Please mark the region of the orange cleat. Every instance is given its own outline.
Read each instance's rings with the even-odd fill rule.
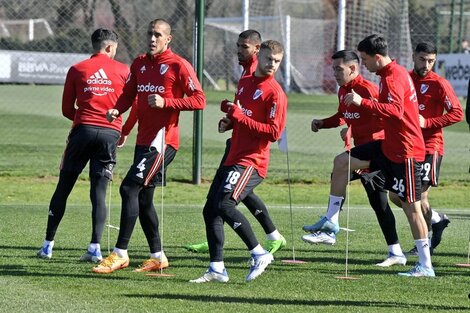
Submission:
[[[111,273],[117,270],[125,268],[129,266],[129,258],[123,258],[119,257],[117,253],[113,252],[106,258],[97,266],[92,269],[93,272],[101,274],[106,274]]]
[[[145,272],[162,270],[163,269],[169,267],[169,263],[167,258],[164,256],[161,258],[151,258],[144,261],[140,267],[134,270],[136,272]]]

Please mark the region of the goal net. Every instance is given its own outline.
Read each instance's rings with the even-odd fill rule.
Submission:
[[[355,0],[348,0],[346,3],[346,20],[345,43],[345,48],[356,50],[357,45],[362,39],[371,34],[378,34],[386,38],[388,43],[390,56],[403,66],[409,69],[412,67],[412,51],[408,11],[408,0],[371,1]],[[369,72],[363,67],[362,74],[368,79],[377,82],[379,78],[374,74]]]
[[[248,28],[255,29],[261,33],[263,40],[272,39],[282,42],[286,49],[286,53],[278,79],[288,91],[300,92],[312,94],[335,93],[336,85],[331,68],[331,56],[337,49],[338,1],[314,0],[250,0]],[[345,48],[355,50],[358,42],[368,35],[375,33],[383,35],[389,42],[391,56],[404,66],[409,67],[411,63],[411,44],[408,20],[408,0],[387,0],[383,1],[365,0],[346,0],[346,15]],[[243,29],[242,8],[238,16],[230,17],[207,17],[205,37],[205,68],[212,81],[222,89],[233,89],[239,77],[240,71],[236,57],[236,43],[238,35]],[[376,76],[363,69],[364,76],[376,82]]]

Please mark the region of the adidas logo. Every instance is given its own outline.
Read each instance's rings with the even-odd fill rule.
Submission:
[[[262,211],[260,210],[256,210],[254,214],[255,216],[262,213]]]
[[[231,184],[228,184],[224,186],[224,189],[228,190],[232,190],[232,188]]]
[[[340,201],[338,201],[333,204],[333,205],[338,206],[341,204]]]
[[[242,225],[242,223],[236,222],[233,224],[233,229],[235,230],[237,228]]]
[[[50,210],[49,209],[48,216],[54,216],[53,212]]]
[[[108,79],[107,75],[106,74],[102,68],[99,69],[99,70],[92,75],[90,77],[87,81],[87,84],[98,84],[111,85],[112,83],[112,81]]]
[[[142,179],[143,179],[143,174],[144,173],[140,172],[136,174],[136,176]]]

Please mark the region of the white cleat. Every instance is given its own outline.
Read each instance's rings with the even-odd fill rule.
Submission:
[[[49,244],[42,247],[41,248],[37,253],[37,257],[39,258],[46,259],[51,259],[52,257],[52,251],[53,245]]]
[[[377,263],[376,265],[382,267],[389,267],[395,265],[406,265],[407,261],[405,255],[395,255],[391,253],[389,253],[387,258],[382,262],[381,263]]]
[[[266,253],[257,255],[253,254],[250,260],[251,266],[248,274],[245,281],[249,282],[253,280],[262,274],[270,263],[274,261],[273,255],[270,253],[266,251]]]
[[[201,283],[212,282],[210,281],[225,283],[229,281],[229,277],[225,268],[224,269],[222,273],[217,272],[210,267],[209,268],[204,274],[202,277],[192,280],[188,281],[194,283]]]
[[[333,233],[329,233],[318,231],[316,232],[302,236],[302,240],[305,242],[312,244],[317,244],[334,245],[336,241],[336,235],[332,232]]]

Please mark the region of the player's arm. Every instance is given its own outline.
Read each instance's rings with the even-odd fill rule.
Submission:
[[[316,133],[319,129],[326,128],[334,128],[339,126],[345,124],[345,121],[341,112],[341,104],[342,98],[344,95],[344,89],[340,89],[338,93],[338,99],[339,103],[337,111],[335,114],[329,117],[320,120],[316,119],[313,119],[311,123],[311,130]]]
[[[387,90],[383,90],[382,93],[387,93],[387,98],[389,102],[384,103],[380,103],[377,99],[370,98],[370,99],[359,97],[361,98],[359,104],[357,104],[357,99],[351,102],[368,110],[374,113],[379,117],[389,118],[390,117],[394,117],[398,119],[402,118],[404,111],[404,106],[405,90],[403,84],[407,83],[397,83],[393,81],[391,77],[387,77],[386,82]],[[413,91],[413,95],[410,95],[410,97],[416,97],[416,95]],[[402,78],[406,80],[406,77]],[[349,96],[349,93],[345,98]],[[352,92],[357,95],[354,91]],[[345,99],[345,104],[347,100]]]
[[[233,105],[228,113],[228,117],[235,123],[247,128],[251,132],[261,138],[273,142],[279,139],[285,126],[287,109],[287,99],[283,92],[277,91],[268,101],[266,110],[267,114],[266,119],[267,123],[256,121],[245,115],[239,105]]]
[[[206,102],[206,98],[201,86],[193,69],[187,61],[183,60],[179,75],[180,75],[179,80],[182,86],[184,92],[187,97],[181,98],[163,98],[164,102],[164,108],[169,108],[177,110],[201,110],[205,108]]]
[[[127,111],[133,104],[136,100],[137,94],[137,81],[136,74],[138,70],[137,68],[138,66],[135,61],[131,66],[131,70],[128,78],[123,89],[123,93],[119,97],[114,108],[108,111],[109,113],[113,110],[112,115],[117,117]],[[108,116],[111,114],[106,114]]]
[[[449,83],[444,80],[440,80],[441,91],[439,97],[441,99],[440,103],[442,103],[443,109],[447,112],[439,116],[428,118],[424,118],[424,128],[441,128],[449,126],[463,120],[463,111],[458,98]]]
[[[124,146],[128,136],[138,120],[138,108],[137,101],[134,101],[133,106],[132,104],[131,110],[122,128],[121,135],[117,145],[119,149],[120,148]]]
[[[75,116],[76,110],[75,106],[76,100],[76,93],[74,81],[76,75],[76,71],[74,67],[71,67],[68,72],[66,78],[63,91],[62,102],[62,112],[63,116],[72,121],[73,121]]]
[[[322,122],[320,128],[326,128],[324,129],[331,128],[335,128],[339,126],[343,125],[346,123],[341,112],[339,111],[333,115],[324,119],[320,120]],[[314,131],[313,128],[313,123],[315,120],[315,118],[312,122],[312,131]]]

